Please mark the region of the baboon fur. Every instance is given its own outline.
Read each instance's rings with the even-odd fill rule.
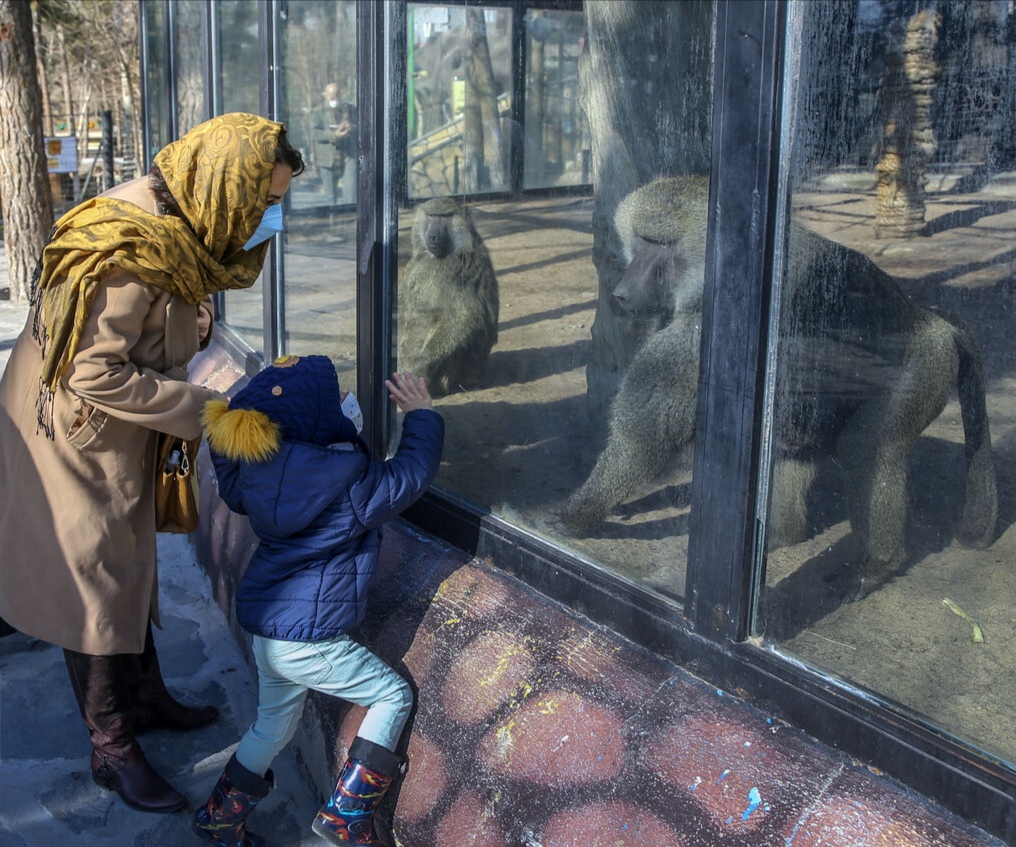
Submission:
[[[985,401],[985,383],[979,349],[967,328],[915,303],[892,278],[863,255],[792,223],[789,235],[789,264],[780,323],[780,366],[777,378],[772,513],[769,523],[771,548],[807,538],[806,499],[819,458],[834,456],[844,473],[848,518],[863,548],[862,582],[878,583],[905,561],[906,457],[919,435],[942,411],[955,385],[958,390],[965,436],[967,468],[966,500],[957,539],[967,546],[984,548],[994,541],[997,513],[996,480]],[[619,305],[631,313],[659,315],[659,328],[646,339],[625,373],[611,407],[607,443],[585,483],[571,497],[561,514],[566,526],[577,535],[593,534],[611,510],[659,472],[665,462],[694,439],[699,366],[708,188],[704,177],[662,178],[634,191],[618,205],[615,222],[628,265],[613,294]]]
[[[468,208],[456,198],[440,197],[426,201],[415,209],[412,233],[412,252],[399,289],[398,368],[426,378],[431,394],[439,396],[481,384],[485,378],[487,361],[498,334],[499,294],[494,268],[482,239],[475,228]]]

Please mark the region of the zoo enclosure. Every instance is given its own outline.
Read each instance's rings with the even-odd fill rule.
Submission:
[[[470,168],[475,184],[459,183],[494,258],[502,290],[502,317],[486,388],[441,402],[449,427],[449,458],[432,496],[412,516],[418,524],[520,576],[544,593],[724,686],[744,691],[820,738],[850,750],[1005,837],[1014,835],[1012,743],[992,729],[1009,725],[1012,674],[996,671],[1011,651],[1005,612],[1015,598],[1003,563],[1012,557],[1011,412],[1013,348],[1004,320],[1011,307],[1012,158],[1013,20],[1005,3],[607,3],[287,3],[280,3],[141,4],[149,19],[145,42],[166,61],[148,63],[150,152],[203,116],[242,107],[299,123],[323,79],[341,77],[358,91],[359,165],[355,203],[336,208],[312,180],[294,182],[288,227],[259,286],[224,297],[219,339],[251,371],[278,353],[329,350],[345,382],[356,381],[373,446],[385,451],[398,425],[371,377],[395,365],[400,271],[408,257],[410,105],[406,67],[416,21],[437,15],[446,29],[467,30],[482,15],[490,50],[505,9],[512,11],[511,30],[533,39],[539,12],[560,20],[588,70],[576,96],[590,127],[589,162],[577,161],[578,185],[515,190]],[[777,303],[786,271],[798,258],[785,240],[790,220],[874,260],[922,308],[945,308],[969,319],[985,358],[987,403],[998,470],[999,526],[987,551],[964,550],[954,539],[963,497],[963,435],[959,409],[950,404],[913,446],[907,499],[909,556],[882,590],[847,603],[844,577],[863,562],[835,461],[819,467],[804,540],[778,547],[767,544],[775,383],[783,364]],[[608,515],[603,528],[585,538],[567,534],[557,516],[598,459],[612,396],[655,323],[619,313],[612,295],[624,263],[612,216],[622,198],[661,173],[705,174],[711,191],[696,418],[708,421],[683,467],[678,463]],[[921,104],[935,140],[891,135],[893,101]],[[901,228],[879,219],[879,175],[905,189]],[[978,653],[941,601],[946,596],[991,627]],[[487,130],[504,138],[503,121],[483,123],[471,137],[474,163],[499,161],[487,148]],[[513,47],[511,110],[536,85]],[[434,184],[453,189],[446,167]],[[878,171],[885,160],[908,168]]]

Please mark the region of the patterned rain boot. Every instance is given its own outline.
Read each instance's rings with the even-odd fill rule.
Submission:
[[[374,829],[374,816],[377,809],[394,778],[403,772],[403,761],[400,756],[373,742],[357,737],[350,747],[349,756],[342,769],[331,797],[319,811],[312,824],[313,831],[333,845],[383,845]]]
[[[246,831],[245,820],[259,802],[268,794],[274,783],[273,773],[270,769],[263,778],[243,767],[234,754],[227,763],[206,804],[195,813],[192,823],[192,830],[202,838],[225,847],[264,847],[265,840],[254,833]]]

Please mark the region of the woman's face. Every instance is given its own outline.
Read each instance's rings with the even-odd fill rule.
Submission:
[[[275,205],[281,202],[289,188],[293,173],[293,168],[283,162],[276,162],[273,169],[268,198],[269,205]]]

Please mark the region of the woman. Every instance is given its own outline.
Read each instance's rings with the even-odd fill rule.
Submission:
[[[201,433],[200,410],[217,392],[187,382],[186,364],[209,337],[208,296],[217,291],[250,287],[260,272],[273,228],[265,211],[282,201],[292,176],[303,171],[302,156],[287,142],[283,125],[251,114],[235,113],[208,120],[159,152],[149,175],[127,182],[73,209],[57,222],[36,271],[27,325],[15,343],[0,386],[0,616],[22,632],[63,648],[71,681],[92,740],[91,768],[94,780],[142,811],[167,812],[182,808],[185,799],[149,765],[135,736],[156,726],[190,730],[217,718],[215,707],[188,708],[174,700],[164,687],[151,634],[151,620],[158,624],[154,492],[156,443],[160,432],[193,440]]]

